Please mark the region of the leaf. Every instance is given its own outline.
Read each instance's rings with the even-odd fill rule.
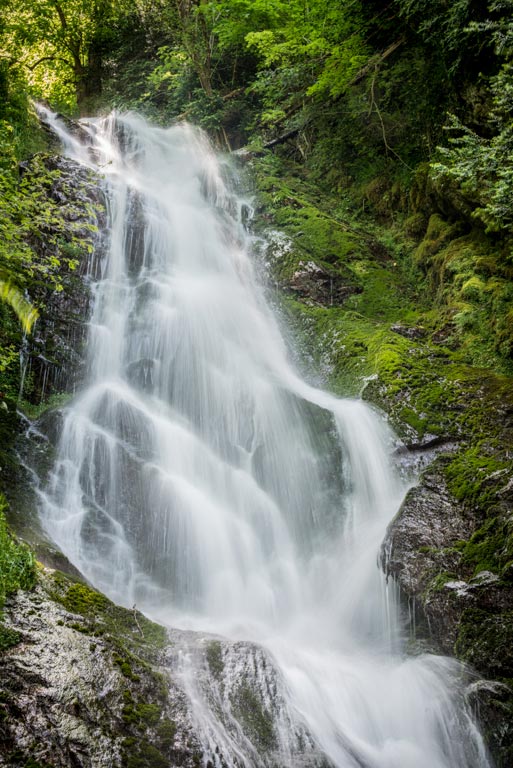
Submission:
[[[25,333],[29,334],[35,321],[37,320],[39,314],[36,308],[25,298],[20,290],[8,281],[0,280],[0,299],[11,306],[18,318],[22,326]]]

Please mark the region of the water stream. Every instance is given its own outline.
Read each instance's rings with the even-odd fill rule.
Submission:
[[[387,587],[376,561],[380,543],[405,491],[388,460],[392,438],[383,420],[361,401],[337,398],[304,382],[291,365],[286,345],[252,265],[252,241],[243,224],[252,206],[230,188],[224,168],[201,133],[185,124],[161,130],[130,114],[85,122],[86,142],[71,136],[54,114],[44,115],[63,140],[66,152],[104,174],[110,226],[110,248],[94,291],[94,309],[89,330],[87,381],[66,410],[54,468],[41,496],[41,519],[49,535],[90,581],[120,604],[137,606],[164,624],[190,632],[191,642],[180,649],[180,672],[206,762],[216,766],[336,766],[340,768],[484,768],[490,765],[479,733],[465,703],[461,671],[455,661],[431,655],[408,657],[403,654],[400,612],[394,590]],[[257,687],[266,735],[245,732],[230,692],[242,682]],[[229,643],[211,646],[222,662],[222,674],[208,676],[197,652],[196,633],[228,639]]]

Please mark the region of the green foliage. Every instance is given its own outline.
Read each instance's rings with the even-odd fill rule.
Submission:
[[[465,195],[476,204],[473,216],[483,222],[488,232],[498,232],[505,229],[513,230],[513,207],[512,203],[513,189],[513,132],[511,127],[513,116],[513,64],[508,62],[503,67],[498,75],[491,80],[492,107],[489,118],[488,125],[493,134],[491,138],[478,133],[462,124],[458,117],[452,116],[446,130],[450,133],[449,147],[440,147],[439,152],[439,161],[432,163],[432,172],[436,179],[448,178],[456,181]]]
[[[473,216],[484,224],[488,232],[513,231],[513,133],[512,129],[513,109],[513,3],[509,0],[489,3],[489,18],[482,21],[473,20],[466,28],[467,33],[477,36],[495,50],[496,71],[484,82],[487,106],[477,125],[470,126],[456,115],[451,115],[446,127],[449,137],[449,147],[440,147],[438,160],[431,165],[434,179],[454,181],[474,207]]]
[[[10,58],[15,51],[24,71],[32,94],[50,100],[61,109],[73,110],[88,98],[100,91],[103,60],[108,49],[115,41],[118,28],[122,25],[131,6],[123,0],[94,0],[44,0],[34,3],[29,0],[11,0],[6,9],[0,43]]]
[[[38,311],[25,298],[19,289],[8,282],[0,279],[0,300],[5,302],[11,306],[15,312],[22,326],[25,333],[30,333],[32,327],[38,316]]]
[[[4,497],[0,495],[0,612],[6,595],[20,589],[29,589],[35,584],[35,563],[33,555],[27,547],[15,540],[8,530],[5,515],[7,508],[7,504]],[[5,643],[10,634],[4,628],[0,644]]]
[[[415,24],[416,33],[423,39],[436,47],[446,59],[449,71],[455,73],[461,64],[467,49],[471,43],[469,39],[469,25],[476,22],[481,16],[479,5],[469,0],[454,0],[449,4],[441,0],[427,3],[426,0],[394,0],[401,15],[406,18],[409,23]]]

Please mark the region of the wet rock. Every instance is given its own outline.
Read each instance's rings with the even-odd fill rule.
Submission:
[[[390,327],[392,331],[409,339],[414,340],[425,338],[427,333],[424,327],[418,326],[406,326],[398,324],[395,324]]]
[[[482,726],[488,738],[488,742],[492,753],[500,756],[496,764],[498,768],[507,768],[513,764],[513,701],[512,696],[513,692],[510,686],[500,683],[485,681],[477,681],[468,692],[469,700],[479,714]]]
[[[419,646],[455,656],[471,666],[481,678],[472,691],[472,696],[489,745],[499,767],[510,766],[513,754],[513,692],[508,683],[513,677],[513,584],[507,567],[500,572],[483,566],[475,573],[475,561],[487,554],[493,563],[495,541],[492,528],[481,534],[483,522],[479,506],[461,503],[451,494],[444,469],[450,457],[439,457],[423,474],[418,485],[410,490],[399,512],[388,528],[381,554],[383,567],[388,577],[397,580],[405,606],[405,613]],[[482,486],[496,505],[495,511],[500,521],[501,488],[508,488],[508,474],[498,470],[483,479]]]
[[[286,287],[302,298],[311,300],[323,306],[330,306],[341,305],[351,295],[362,292],[361,287],[353,285],[345,281],[335,271],[329,271],[312,261],[300,261],[297,268],[291,277]]]
[[[68,158],[57,156],[38,156],[32,161],[28,161],[21,170],[25,173],[40,173],[41,162],[45,170],[52,174],[50,186],[46,185],[48,198],[59,206],[59,219],[53,232],[51,223],[47,223],[41,238],[32,243],[35,263],[47,264],[53,256],[58,266],[62,289],[57,291],[50,279],[44,283],[40,281],[30,287],[30,298],[39,311],[39,318],[32,334],[25,342],[22,352],[24,395],[29,402],[38,404],[53,394],[74,389],[83,376],[84,357],[83,353],[92,298],[91,285],[100,272],[101,263],[105,253],[105,236],[99,233],[105,229],[105,206],[99,178],[89,169]],[[69,238],[67,242],[62,239],[62,221],[68,224]]]
[[[190,733],[183,693],[175,686],[164,664],[165,631],[136,613],[113,606],[102,596],[83,585],[67,581],[60,575],[46,570],[34,592],[18,594],[7,607],[5,614],[7,627],[18,634],[19,641],[0,655],[0,766],[48,764],[55,768],[111,768],[127,766],[154,768],[161,766],[196,766],[198,747]]]
[[[440,463],[435,463],[423,474],[420,484],[410,490],[397,515],[389,526],[382,548],[382,562],[387,575],[396,579],[404,596],[415,606],[418,613],[417,624],[442,651],[452,654],[457,635],[460,616],[466,605],[466,596],[455,589],[447,586],[448,581],[457,581],[456,573],[460,557],[454,546],[458,541],[469,538],[476,524],[449,493]]]
[[[177,677],[180,669],[188,699],[196,703],[196,712],[204,715],[193,718],[195,732],[205,746],[204,760],[213,759],[208,765],[229,765],[235,753],[245,755],[249,764],[275,766],[292,765],[296,768],[335,768],[320,750],[303,721],[289,704],[286,684],[276,667],[272,655],[265,649],[249,641],[231,641],[224,638],[199,633],[170,630],[170,636],[173,642],[167,653],[168,662]]]
[[[200,765],[227,765],[238,751],[260,765],[293,765],[299,768],[334,768],[309,734],[301,718],[287,704],[287,689],[268,652],[251,642],[235,642],[207,634],[178,630],[165,630],[136,611],[115,606],[100,593],[58,572],[44,569],[33,592],[20,592],[6,605],[3,637],[9,636],[10,646],[0,654],[0,766],[7,768],[31,765],[47,765],[53,768],[196,768]]]

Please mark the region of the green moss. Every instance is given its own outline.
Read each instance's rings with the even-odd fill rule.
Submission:
[[[21,634],[18,632],[7,627],[0,623],[0,652],[4,651],[12,647],[17,645],[21,640]]]
[[[447,465],[446,474],[449,489],[458,500],[483,506],[493,503],[497,490],[494,478],[495,473],[511,468],[511,462],[501,459],[495,451],[487,450],[486,444],[478,444],[462,452]]]
[[[142,703],[137,706],[136,711],[138,717],[141,722],[148,726],[156,725],[159,721],[161,713],[161,709],[158,705],[147,703]]]
[[[144,730],[148,727],[157,725],[161,716],[161,706],[157,704],[140,701],[136,702],[133,697],[131,691],[125,689],[124,694],[124,704],[122,714],[124,722],[128,724],[134,725],[140,730]]]
[[[493,679],[501,679],[509,675],[513,666],[513,611],[506,611],[499,614],[486,611],[482,609],[472,609],[468,608],[462,615],[455,651],[459,657]]]
[[[432,262],[434,256],[442,249],[444,245],[455,237],[459,230],[459,226],[448,223],[438,214],[434,214],[430,216],[426,233],[424,239],[418,247],[414,255],[415,261],[425,269],[429,267]]]
[[[259,197],[265,208],[267,217],[271,217],[275,226],[286,231],[288,235],[294,238],[295,247],[307,255],[316,257],[330,264],[346,261],[361,252],[362,238],[366,236],[354,229],[354,222],[342,208],[339,199],[330,199],[326,196],[320,196],[318,190],[302,177],[299,166],[283,166],[278,158],[270,153],[258,160],[254,168],[255,172],[254,177],[258,187]]]
[[[266,711],[260,698],[247,682],[243,682],[238,688],[232,700],[232,704],[234,715],[243,725],[245,730],[253,742],[264,751],[268,751],[272,749],[276,746],[276,735],[272,715]]]
[[[427,592],[438,592],[444,589],[446,584],[457,579],[458,578],[456,574],[449,572],[439,572],[430,582],[428,587]]]
[[[46,411],[55,410],[64,406],[70,401],[73,396],[71,393],[60,392],[62,393],[54,393],[37,404],[32,403],[27,400],[23,400],[20,404],[20,408],[25,415],[31,420],[34,421],[40,418]]]
[[[73,613],[79,613],[85,615],[90,615],[102,612],[108,606],[108,601],[106,597],[100,593],[84,584],[77,583],[70,586],[62,599],[62,603],[67,610]]]
[[[222,655],[222,644],[218,641],[212,641],[207,645],[206,654],[207,660],[211,674],[216,678],[220,679],[224,670],[224,663]]]
[[[166,629],[151,621],[135,609],[129,610],[115,605],[102,594],[82,583],[74,581],[56,570],[52,575],[52,582],[51,596],[71,612],[81,614],[89,624],[91,633],[102,634],[108,633],[113,639],[118,638],[121,648],[128,646],[132,652],[136,653],[142,651],[151,656],[167,645],[168,641]],[[118,654],[121,659],[120,664],[129,663],[126,652]]]
[[[157,726],[156,731],[161,747],[166,750],[170,749],[174,743],[177,728],[176,723],[168,718],[164,718]]]
[[[115,654],[113,658],[114,663],[119,667],[123,675],[134,682],[138,682],[141,678],[133,672],[132,666],[128,658]]]
[[[164,755],[158,748],[144,740],[136,745],[134,752],[130,754],[126,755],[123,764],[127,768],[169,768],[170,763],[169,758]]]
[[[476,575],[479,571],[487,570],[501,574],[503,570],[508,569],[510,562],[513,557],[513,536],[509,519],[505,521],[499,517],[492,517],[487,519],[483,526],[477,530],[466,544],[462,550],[462,562],[472,566]]]
[[[32,552],[24,545],[19,542],[13,537],[8,529],[5,516],[7,509],[7,503],[4,497],[0,493],[0,652],[18,643],[21,636],[16,632],[4,626],[1,622],[3,604],[6,596],[18,589],[29,589],[34,586],[36,579],[35,561]]]

